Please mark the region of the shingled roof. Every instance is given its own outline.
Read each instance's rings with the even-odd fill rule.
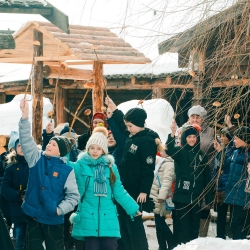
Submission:
[[[31,63],[33,58],[33,30],[35,29],[43,33],[43,56],[39,60],[46,62],[50,62],[50,66],[54,62],[70,60],[77,60],[86,61],[86,64],[90,64],[94,61],[98,61],[107,64],[113,64],[133,63],[140,64],[151,63],[150,59],[145,57],[143,53],[141,53],[136,49],[112,32],[107,28],[99,27],[93,27],[77,25],[69,25],[70,34],[63,33],[59,28],[48,22],[28,22],[24,27],[19,30],[13,35],[16,43],[16,50],[0,50],[0,62]]]

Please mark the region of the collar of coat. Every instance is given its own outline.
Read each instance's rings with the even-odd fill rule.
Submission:
[[[89,154],[89,153],[85,151],[86,152],[81,152],[78,156],[78,160],[85,160],[86,162],[86,164],[93,165],[95,165],[101,163],[107,163],[111,165],[111,167],[114,163],[114,158],[113,156],[108,154],[109,155],[103,155],[97,159],[93,159]]]

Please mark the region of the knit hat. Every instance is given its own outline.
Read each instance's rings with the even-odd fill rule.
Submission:
[[[51,138],[50,141],[52,140],[56,141],[57,144],[59,149],[60,155],[62,157],[63,157],[68,154],[71,150],[74,144],[75,144],[75,140],[73,138],[69,138],[62,136],[55,136]]]
[[[16,151],[17,146],[19,143],[19,139],[18,139],[15,141],[14,148],[17,153],[17,149]]]
[[[11,131],[10,138],[8,145],[8,150],[10,150],[15,147],[15,143],[16,141],[19,137],[19,132],[17,131]]]
[[[198,116],[202,117],[202,119],[205,119],[207,115],[207,111],[204,109],[205,108],[199,105],[191,107],[188,111],[188,117],[189,117],[193,115],[200,115]]]
[[[135,125],[139,127],[144,127],[145,121],[147,118],[147,114],[145,110],[140,108],[132,108],[128,110],[124,117],[124,120],[128,122],[130,122]]]
[[[246,143],[249,144],[250,144],[250,128],[245,126],[242,126],[240,127],[236,130],[234,132],[234,136],[236,136]]]
[[[95,127],[90,138],[89,139],[86,145],[86,150],[88,151],[90,146],[94,144],[95,144],[101,147],[106,155],[107,153],[108,155],[108,138],[107,140],[108,133],[107,129],[105,127],[101,127],[97,126],[98,127]]]
[[[198,136],[199,134],[198,130],[194,127],[192,126],[191,126],[187,127],[187,129],[185,131],[185,137],[190,136],[188,135],[193,135]]]
[[[68,137],[68,132],[69,132],[70,129],[69,124],[70,123],[64,123],[64,128],[61,130],[60,135],[61,136],[63,136]],[[70,135],[69,137],[72,138],[76,139],[76,134],[74,130],[73,129],[72,127],[70,134]]]
[[[105,114],[101,112],[97,112],[93,115],[92,120],[92,124],[95,119],[100,119],[104,121],[104,125],[107,129],[108,125],[106,121],[107,117],[106,114]],[[93,130],[93,127],[92,128]]]
[[[61,124],[58,124],[54,130],[54,134],[60,134],[61,130],[64,128],[64,124],[63,123],[59,123]]]
[[[221,134],[225,135],[228,139],[230,142],[232,140],[233,136],[230,132],[227,127],[222,129],[221,128],[220,134]]]

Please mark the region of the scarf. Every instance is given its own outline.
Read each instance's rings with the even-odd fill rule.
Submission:
[[[95,166],[94,183],[94,195],[97,196],[107,196],[108,193],[107,192],[106,175],[105,174],[105,165],[101,162]]]

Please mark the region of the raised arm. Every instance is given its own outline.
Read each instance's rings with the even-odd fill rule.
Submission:
[[[42,137],[43,138],[42,143],[42,150],[44,151],[51,138],[54,137],[53,124],[50,122],[49,122],[46,127],[47,128],[43,130]]]
[[[21,147],[24,154],[24,156],[30,168],[34,166],[37,162],[41,156],[41,151],[39,151],[33,137],[31,135],[31,125],[28,119],[29,109],[29,105],[26,99],[22,99],[20,103],[20,108],[22,112],[22,117],[20,121],[19,122],[19,138]]]

